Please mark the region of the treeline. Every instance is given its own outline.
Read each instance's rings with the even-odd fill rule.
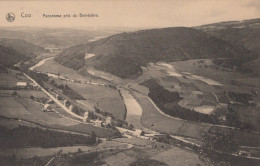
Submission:
[[[141,84],[148,87],[149,89],[149,93],[148,95],[163,112],[171,116],[191,121],[195,121],[211,123],[215,124],[218,123],[218,118],[213,115],[204,114],[179,106],[178,103],[181,99],[181,98],[178,92],[171,92],[165,89],[153,79],[151,79]]]
[[[0,128],[0,148],[17,148],[34,147],[51,148],[56,147],[71,146],[81,144],[88,145],[92,145],[96,143],[96,136],[94,133],[90,136],[86,136],[67,133],[51,131],[52,130],[43,130],[38,128],[34,128],[23,126],[19,126],[19,127],[9,130],[5,128]]]

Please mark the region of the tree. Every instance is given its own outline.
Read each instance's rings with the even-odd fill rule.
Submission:
[[[230,106],[228,106],[228,111],[226,115],[226,119],[227,121],[226,120],[227,125],[236,127],[240,127],[239,114]]]
[[[35,97],[31,95],[30,98],[30,99],[34,100],[35,98]]]
[[[132,124],[131,124],[127,127],[131,130],[135,129],[134,128],[134,125]]]
[[[82,151],[79,147],[78,149],[78,153],[81,153]]]
[[[96,137],[97,139],[95,132],[93,130],[91,134],[91,139],[93,143],[96,143]]]
[[[230,164],[231,160],[231,154],[237,151],[238,147],[235,143],[233,139],[233,133],[230,132],[226,133],[219,131],[221,130],[217,130],[213,133],[206,132],[202,134],[202,144],[201,148],[202,152],[200,157],[210,160],[212,163],[218,165],[220,162],[222,165],[226,165]]]

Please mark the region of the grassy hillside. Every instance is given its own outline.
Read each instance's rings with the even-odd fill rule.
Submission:
[[[45,51],[44,48],[37,46],[28,42],[24,40],[18,39],[12,39],[0,38],[0,45],[3,46],[9,47],[15,50],[16,51],[21,53],[29,57],[33,57],[37,56],[38,53],[41,53]]]
[[[143,66],[150,62],[164,61],[182,60],[204,58],[230,58],[235,59],[239,57],[250,57],[250,52],[245,48],[232,45],[225,41],[207,34],[207,33],[190,28],[178,27],[176,28],[169,28],[161,29],[145,30],[129,33],[124,33],[112,36],[93,42],[76,46],[63,51],[56,59],[56,61],[68,67],[73,67],[73,64],[80,64],[76,61],[80,61],[81,68],[84,64],[89,65],[92,65],[97,68],[121,77],[128,77],[136,75],[141,72],[140,66]],[[96,56],[88,60],[84,63],[84,55],[86,52],[95,54]]]

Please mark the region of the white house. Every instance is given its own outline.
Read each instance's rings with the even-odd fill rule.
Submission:
[[[106,123],[105,121],[106,125],[111,125],[112,121],[112,118],[111,117],[107,117],[106,119]]]

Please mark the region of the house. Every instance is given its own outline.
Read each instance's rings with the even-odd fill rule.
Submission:
[[[89,112],[87,110],[84,114],[83,119],[83,121],[87,121],[87,120],[89,116]]]
[[[100,127],[104,126],[103,125],[103,122],[99,120],[94,120],[96,121],[93,121],[95,126]]]
[[[107,117],[105,123],[107,125],[111,125],[112,122],[112,118],[111,117]]]
[[[52,110],[52,108],[49,104],[45,104],[42,110],[44,111],[42,112],[51,112]]]
[[[22,87],[26,87],[27,86],[27,82],[17,82],[17,84],[15,85]]]

